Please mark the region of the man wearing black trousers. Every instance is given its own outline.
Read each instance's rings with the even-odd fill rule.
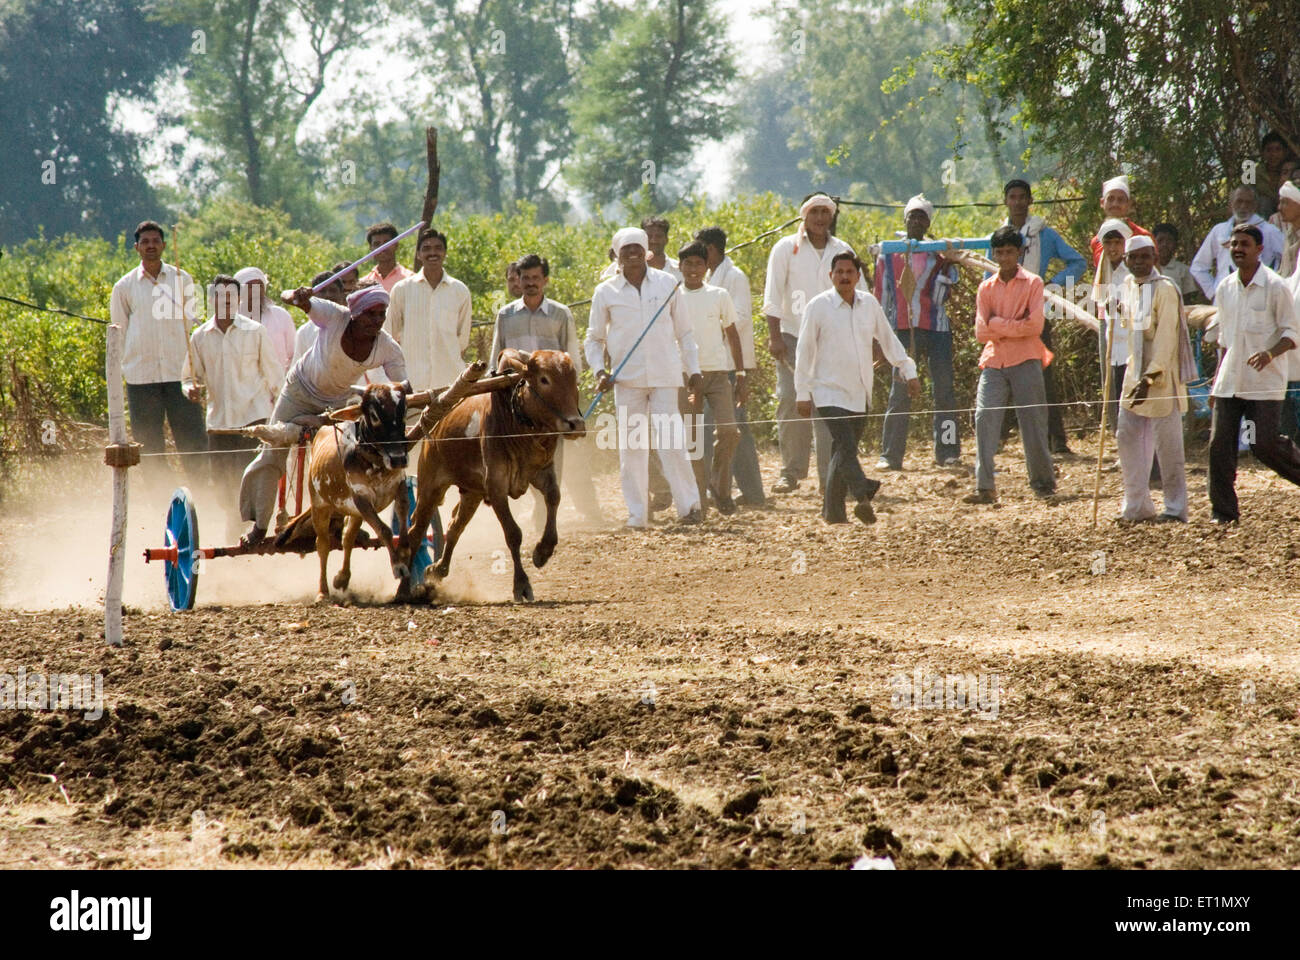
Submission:
[[[1300,344],[1300,318],[1286,281],[1260,262],[1264,236],[1257,226],[1242,223],[1230,234],[1230,252],[1236,270],[1220,280],[1215,291],[1216,315],[1207,327],[1207,339],[1217,339],[1223,353],[1212,391],[1214,402],[1209,455],[1209,493],[1214,524],[1234,523],[1240,518],[1235,484],[1239,437],[1244,419],[1251,450],[1261,462],[1292,483],[1300,486],[1300,449],[1287,437],[1279,434],[1279,418],[1287,384],[1286,362],[1274,359]]]
[[[858,501],[853,512],[865,524],[876,520],[871,502],[881,483],[866,477],[858,459],[858,445],[865,428],[873,384],[873,344],[878,341],[884,357],[898,369],[912,400],[921,394],[915,361],[908,355],[873,294],[857,288],[862,266],[856,255],[846,251],[832,257],[830,276],[833,287],[808,301],[798,342],[794,375],[797,416],[810,418],[814,408],[831,436],[831,448],[822,514],[827,523],[846,523],[845,498],[847,491]]]

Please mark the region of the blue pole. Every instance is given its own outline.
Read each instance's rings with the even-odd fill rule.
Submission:
[[[668,296],[657,310],[648,323],[610,377],[611,380],[616,380],[619,373],[647,334],[662,311],[670,302],[681,282],[677,280]],[[603,395],[603,392],[598,392],[584,414],[584,419],[589,418]]]
[[[988,238],[958,238],[954,239],[928,240],[887,240],[880,243],[879,248],[882,253],[936,252],[943,252],[949,249],[990,250],[990,242]]]

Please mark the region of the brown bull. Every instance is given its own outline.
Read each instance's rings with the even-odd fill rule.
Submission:
[[[514,600],[533,600],[532,586],[520,560],[522,533],[509,508],[509,499],[521,497],[531,484],[543,494],[547,509],[546,527],[533,552],[533,564],[540,569],[549,559],[557,543],[556,516],[560,495],[553,460],[559,438],[576,439],[585,435],[585,421],[580,414],[576,372],[570,357],[562,351],[538,350],[530,354],[506,348],[496,364],[499,371],[516,371],[522,378],[512,389],[476,396],[461,402],[431,430],[419,456],[417,503],[410,532],[425,530],[450,485],[458,487],[459,497],[433,576],[439,580],[447,576],[455,545],[480,503],[486,501],[496,511],[514,564]]]

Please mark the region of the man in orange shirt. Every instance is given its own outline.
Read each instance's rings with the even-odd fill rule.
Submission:
[[[398,263],[398,246],[396,245],[375,256],[375,266],[370,273],[360,280],[360,285],[378,283],[391,295],[393,287],[400,281],[412,275],[412,271]],[[386,222],[373,225],[367,230],[366,237],[368,248],[374,250],[398,236],[398,229],[391,223]]]
[[[1119,175],[1103,183],[1100,203],[1106,219],[1117,219],[1125,221],[1134,235],[1152,236],[1149,230],[1139,225],[1129,218],[1133,208],[1129,181],[1127,175]],[[1103,251],[1102,237],[1094,236],[1090,243],[1092,258],[1095,271],[1100,269]]]
[[[994,504],[997,500],[994,478],[994,455],[998,447],[1005,408],[1009,399],[1014,402],[1031,486],[1041,500],[1055,493],[1055,475],[1048,444],[1048,424],[1043,369],[1053,358],[1040,339],[1044,324],[1043,280],[1019,264],[1022,237],[1016,228],[1007,224],[994,232],[991,238],[992,256],[1000,271],[982,282],[977,290],[975,334],[985,346],[979,362],[982,371],[978,386],[975,418],[977,467],[975,492],[962,499],[969,504]]]

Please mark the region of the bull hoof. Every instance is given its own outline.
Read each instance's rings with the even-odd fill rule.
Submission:
[[[514,600],[517,602],[533,602],[534,596],[531,584],[526,578],[521,582],[516,582],[514,590]]]
[[[346,573],[341,572],[335,575],[332,581],[333,588],[340,591],[346,591],[350,582],[350,571]]]
[[[397,588],[394,598],[394,602],[401,603],[409,603],[413,598],[413,591],[409,580],[403,578]]]
[[[553,554],[555,548],[555,544],[542,541],[536,545],[532,555],[532,561],[535,567],[540,568],[544,566]]]
[[[324,605],[330,603],[330,598],[327,592],[318,592],[315,599],[315,605]]]
[[[446,578],[449,572],[449,564],[440,563],[428,569],[427,573],[432,575],[435,580],[442,580]]]
[[[409,579],[411,572],[409,567],[405,562],[392,565],[391,570],[395,579],[401,580],[405,580]]]

